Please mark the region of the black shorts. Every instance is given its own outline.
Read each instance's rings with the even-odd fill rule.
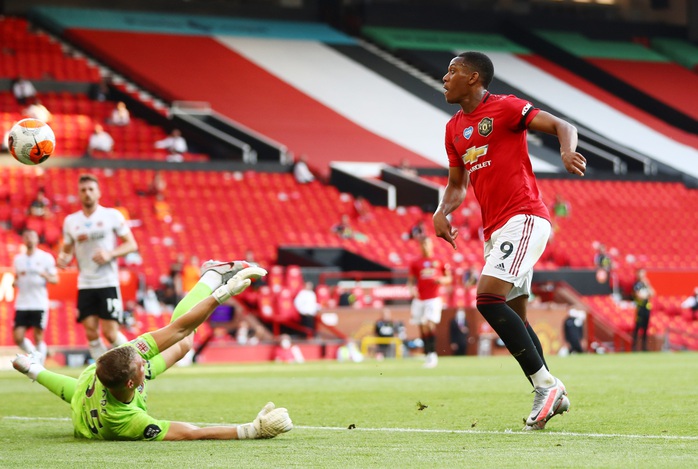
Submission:
[[[650,310],[643,308],[638,308],[636,312],[636,327],[638,328],[647,329],[649,324],[650,314]]]
[[[82,289],[78,290],[78,298],[77,302],[78,314],[77,322],[82,322],[86,317],[97,315],[100,319],[113,320],[122,323],[123,319],[123,308],[119,289],[116,287],[104,287],[106,288],[86,289]]]
[[[19,327],[34,328],[42,330],[45,329],[45,323],[47,316],[47,311],[41,310],[16,310],[15,315],[14,329]]]

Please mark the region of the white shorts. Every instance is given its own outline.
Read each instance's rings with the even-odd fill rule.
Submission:
[[[412,319],[415,324],[424,325],[430,322],[436,324],[440,324],[443,304],[441,297],[437,297],[432,299],[422,300],[415,298],[413,299],[411,305],[411,315]]]
[[[531,215],[520,214],[510,218],[503,227],[495,231],[484,246],[485,265],[482,271],[482,275],[488,275],[505,281],[514,285],[512,289],[507,296],[507,301],[523,295],[529,295],[533,273],[533,268],[543,253],[551,232],[551,225],[546,219]]]

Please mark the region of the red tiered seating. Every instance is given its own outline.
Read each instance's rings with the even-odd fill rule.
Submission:
[[[276,298],[276,303],[275,320],[283,323],[287,322],[296,323],[300,321],[300,317],[293,304],[294,294],[289,288],[282,288],[279,292]]]
[[[555,219],[555,234],[546,250],[557,265],[577,267],[592,267],[595,252],[593,243],[600,242],[618,252],[614,260],[618,268],[640,264],[654,268],[677,268],[698,269],[698,221],[695,217],[695,209],[698,205],[698,192],[687,188],[682,183],[551,179],[539,179],[538,184],[545,201],[551,204],[559,193],[571,206],[570,216]],[[429,176],[429,180],[444,185],[448,182],[446,178]],[[466,201],[473,196],[469,192]]]
[[[35,33],[30,31],[26,20],[17,18],[0,18],[0,41],[2,48],[0,55],[0,77],[13,79],[20,75],[30,80],[54,79],[61,81],[86,82],[98,82],[100,78],[99,70],[95,67],[88,64],[84,58],[70,57],[64,54],[61,45],[43,33]]]
[[[653,307],[650,320],[649,334],[662,336],[667,335],[671,346],[678,347],[683,347],[693,350],[698,350],[698,321],[693,321],[691,316],[680,310],[681,297],[659,296],[653,300]],[[618,303],[610,296],[590,296],[584,298],[591,307],[593,311],[619,330],[631,335],[634,329],[636,308],[633,302],[625,301]]]
[[[175,253],[202,258],[242,259],[250,248],[260,263],[270,271],[267,281],[272,292],[277,288],[296,288],[303,283],[297,275],[295,284],[285,284],[288,275],[281,266],[273,267],[278,245],[315,245],[344,247],[387,265],[404,268],[420,252],[415,241],[404,242],[401,236],[423,215],[412,210],[393,211],[374,206],[374,220],[354,221],[355,229],[367,235],[367,242],[340,239],[330,229],[351,206],[351,197],[344,197],[334,188],[315,183],[298,186],[290,174],[175,171],[161,173],[167,184],[165,192],[173,217],[170,223],[156,219],[152,206],[152,197],[136,195],[138,190],[148,186],[155,173],[151,170],[119,170],[95,171],[102,181],[103,203],[110,207],[117,198],[141,224],[133,228],[144,264],[131,267],[142,272],[151,286],[158,286],[160,275],[167,274]],[[593,258],[592,240],[597,239],[619,250],[619,259],[630,253],[650,267],[694,266],[698,258],[695,220],[691,218],[698,203],[698,196],[677,183],[651,183],[543,180],[539,182],[548,201],[558,192],[572,204],[571,217],[560,219],[551,250],[566,250],[573,265],[590,266]],[[64,216],[78,208],[74,196],[80,169],[13,167],[0,168],[0,173],[9,197],[10,220],[26,220],[26,209],[38,187],[44,187],[49,198],[55,202],[56,211],[50,220],[44,220],[45,235],[49,226],[61,227]],[[481,262],[481,241],[459,239],[458,259],[447,243],[435,242],[436,254],[457,269]],[[16,233],[0,229],[0,239],[8,248],[0,251],[0,261],[9,266],[20,240]],[[656,306],[666,311],[665,316],[677,321],[683,316],[676,311],[677,300]],[[227,205],[226,217],[221,218],[220,201],[230,200],[231,194],[238,194],[237,203]],[[681,243],[666,237],[666,227],[670,227]],[[637,239],[638,220],[648,220],[653,223],[641,222],[642,238]],[[461,290],[456,290],[458,304],[463,301]],[[659,328],[663,325],[659,319],[653,324]],[[633,324],[625,323],[621,325],[626,330]]]
[[[164,161],[168,155],[165,150],[154,148],[154,143],[166,137],[166,133],[162,128],[151,125],[142,119],[132,116],[130,125],[120,126],[108,124],[107,120],[115,106],[114,102],[91,101],[85,94],[73,94],[65,92],[46,92],[40,94],[41,101],[52,114],[51,126],[56,136],[56,150],[53,157],[79,157],[85,154],[89,138],[96,124],[101,124],[114,140],[114,151],[110,154],[95,154],[94,158],[105,159],[135,159]],[[5,111],[0,113],[0,126],[4,129],[9,129],[13,123],[22,118],[22,108],[17,104],[9,91],[2,91],[0,95],[0,103],[7,103],[1,108]],[[183,155],[184,161],[208,161],[208,156],[201,154],[188,152]]]
[[[301,270],[299,266],[295,265],[290,265],[286,267],[285,282],[285,287],[289,289],[293,295],[294,295],[304,287],[304,282]]]
[[[266,320],[272,320],[274,313],[274,296],[272,291],[269,286],[262,286],[258,292],[258,309],[262,318]]]
[[[336,301],[332,296],[329,286],[322,284],[324,285],[318,285],[315,290],[316,295],[318,304],[320,304],[322,308],[333,308],[337,306]]]
[[[284,267],[279,265],[273,265],[269,270],[266,279],[270,288],[272,293],[276,294],[280,291],[283,286]]]

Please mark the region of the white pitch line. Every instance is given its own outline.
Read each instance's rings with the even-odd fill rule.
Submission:
[[[314,430],[341,431],[361,431],[395,433],[434,433],[476,435],[480,434],[499,435],[516,435],[529,434],[553,436],[562,436],[596,438],[616,438],[639,439],[672,440],[677,440],[698,441],[698,436],[690,435],[648,435],[626,434],[585,433],[573,432],[545,432],[531,432],[508,430],[501,431],[473,430],[422,429],[410,428],[367,428],[357,427],[350,430],[345,427],[331,427],[315,426],[295,425],[293,429]],[[7,420],[36,421],[69,421],[72,419],[66,418],[36,417],[8,416],[3,416],[2,419]],[[208,426],[214,426],[227,425],[224,423],[194,422],[195,425]]]
[[[595,438],[618,438],[641,439],[657,439],[680,440],[698,441],[698,436],[666,435],[647,435],[625,434],[606,434],[598,433],[560,432],[551,431],[533,432],[517,430],[492,431],[482,430],[458,430],[436,429],[396,428],[365,428],[357,427],[350,431],[390,432],[401,433],[442,433],[465,434],[490,434],[513,435],[530,434],[554,436],[590,437]],[[319,430],[348,431],[348,429],[344,427],[295,426],[293,428]]]

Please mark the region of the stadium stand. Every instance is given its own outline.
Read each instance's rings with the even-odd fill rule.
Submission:
[[[650,46],[665,56],[671,58],[674,62],[678,63],[691,70],[698,73],[698,47],[685,40],[677,38],[657,37],[650,38]]]
[[[497,74],[493,92],[513,92],[576,122],[578,126],[667,166],[694,176],[698,137],[667,124],[519,44],[497,34],[429,32],[367,28],[362,33],[379,47],[317,24],[247,20],[201,18],[210,28],[203,32],[174,14],[166,24],[145,21],[125,27],[119,12],[91,17],[86,10],[44,7],[36,15],[40,23],[162,99],[205,101],[223,114],[308,156],[312,167],[324,172],[332,161],[382,162],[396,165],[404,160],[431,173],[445,164],[442,147],[443,126],[455,109],[443,103],[439,79],[448,61],[461,47],[475,44],[495,59]],[[419,253],[415,243],[402,238],[418,220],[430,218],[419,207],[373,208],[373,218],[352,221],[353,229],[366,237],[342,239],[331,231],[343,213],[351,214],[354,198],[322,183],[296,184],[291,174],[232,169],[219,171],[161,167],[172,220],[158,220],[151,197],[138,194],[154,177],[153,163],[165,157],[152,150],[152,142],[165,136],[161,127],[137,116],[129,128],[110,128],[119,143],[113,156],[115,168],[95,170],[104,181],[104,204],[111,205],[117,198],[130,211],[144,261],[127,266],[154,287],[169,268],[174,252],[206,258],[242,258],[249,248],[263,265],[270,267],[268,285],[259,289],[256,299],[260,316],[275,332],[298,321],[290,301],[303,279],[298,267],[275,265],[279,246],[319,246],[343,248],[362,255],[399,272]],[[546,201],[560,194],[573,206],[571,216],[556,220],[556,234],[538,269],[591,268],[595,240],[612,247],[621,293],[627,295],[634,268],[698,270],[694,215],[697,195],[678,182],[571,180],[563,178],[539,180]],[[43,235],[55,240],[63,217],[78,207],[71,196],[82,168],[0,168],[7,190],[0,189],[0,240],[9,248],[0,253],[0,265],[8,265],[20,242],[16,231],[29,221],[22,211],[39,186],[57,203],[51,219],[42,221]],[[76,156],[95,122],[104,120],[114,103],[92,103],[83,93],[48,91],[41,94],[54,116],[62,156]],[[659,295],[650,333],[665,337],[670,347],[698,349],[696,324],[680,312],[678,295]],[[477,217],[456,212],[453,223],[472,223],[459,239],[458,253],[439,241],[436,252],[461,278],[465,267],[482,262]],[[84,346],[84,335],[73,322],[74,303],[56,303],[48,337],[68,347]],[[623,334],[632,328],[633,308],[608,296],[586,296],[588,307]],[[539,172],[559,172],[558,154],[531,139],[534,167]],[[85,82],[98,80],[97,68],[87,65],[87,75],[64,54],[54,60]],[[472,307],[473,292],[457,284],[453,292],[442,292],[450,304]],[[11,344],[11,311],[0,301],[0,346]],[[135,330],[158,327],[168,316],[150,317],[137,310]],[[19,117],[7,93],[0,93],[2,120],[10,123]],[[327,306],[339,303],[340,289],[320,284],[317,294]],[[358,288],[351,290],[357,306],[383,306]],[[61,48],[41,33],[42,49],[55,55]],[[188,66],[161,57],[164,50],[177,50]],[[129,158],[146,164],[139,169],[118,169],[121,160]],[[217,202],[244,197],[245,203],[229,203],[224,221]],[[679,66],[653,57],[672,75]],[[11,20],[7,28],[27,29],[24,20]],[[186,161],[203,163],[208,157],[193,153]],[[141,92],[117,85],[137,101]],[[444,176],[429,176],[430,181],[445,184]],[[595,64],[612,72],[613,67],[604,61]],[[424,38],[437,37],[438,48]],[[477,213],[477,203],[467,208]]]
[[[664,55],[641,43],[628,41],[593,40],[581,34],[552,31],[538,31],[537,33],[558,46],[582,58],[628,83],[638,89],[698,120],[698,99],[692,94],[684,91],[698,87],[698,76]],[[672,87],[657,87],[656,81],[652,78],[658,76],[671,77]]]
[[[501,35],[494,33],[460,33],[372,27],[363,32],[374,41],[408,61],[421,65],[431,76],[441,77],[450,58],[464,50],[471,48],[487,52],[496,65],[494,81],[490,89],[495,93],[513,94],[529,99],[541,108],[567,118],[580,128],[580,141],[599,146],[598,136],[618,144],[632,152],[632,159],[650,159],[669,167],[669,173],[683,172],[698,177],[698,170],[691,162],[697,157],[698,135],[678,129],[604,90],[602,84],[593,83],[562,67]],[[534,155],[538,150],[534,145],[529,149]],[[454,41],[459,41],[460,48],[453,47]],[[593,153],[587,146],[584,152]],[[545,162],[554,164],[548,157]],[[596,163],[592,160],[592,170]],[[541,168],[533,168],[539,173]]]
[[[90,134],[96,124],[101,124],[114,140],[114,150],[111,154],[98,153],[93,156],[97,158],[154,160],[165,161],[168,154],[165,150],[155,148],[153,143],[166,137],[166,131],[160,127],[153,125],[138,117],[133,117],[129,125],[125,126],[110,125],[107,121],[116,103],[109,101],[94,101],[89,99],[87,95],[78,93],[46,91],[40,93],[41,102],[52,114],[51,126],[56,134],[57,150],[53,157],[82,157],[86,150]],[[0,120],[3,128],[8,128],[22,117],[21,106],[17,105],[11,93],[7,92],[0,92],[0,106],[4,111],[0,113]],[[184,161],[208,161],[206,154],[187,152],[182,155]]]
[[[100,78],[99,71],[95,68],[90,66],[84,58],[67,57],[59,44],[51,39],[48,35],[31,31],[29,23],[25,19],[12,17],[0,18],[0,42],[2,46],[2,52],[0,56],[0,78],[15,79],[18,75],[30,80],[51,80],[82,82],[97,82]]]

